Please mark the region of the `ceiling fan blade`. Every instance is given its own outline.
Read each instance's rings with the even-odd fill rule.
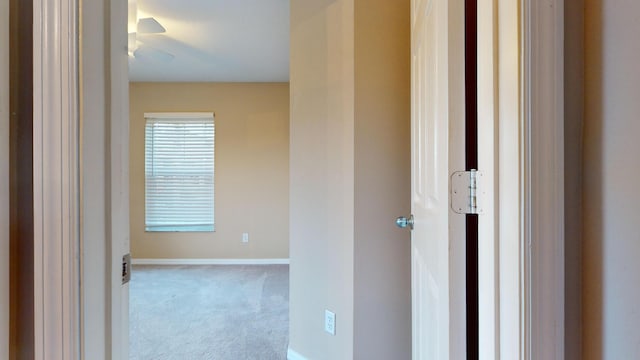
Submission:
[[[208,53],[192,45],[168,35],[164,34],[144,34],[138,38],[147,45],[152,47],[166,49],[177,55],[182,59],[191,58],[206,64],[218,63],[219,59],[213,54]]]
[[[174,59],[174,55],[162,50],[156,49],[145,45],[141,45],[132,53],[136,59],[147,59],[155,61],[164,62],[169,62]]]
[[[137,27],[137,32],[141,34],[152,34],[163,33],[167,30],[156,20],[152,16],[147,18],[142,18],[138,20]]]

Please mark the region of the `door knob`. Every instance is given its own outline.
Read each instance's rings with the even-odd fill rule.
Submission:
[[[396,219],[396,225],[400,228],[404,228],[409,227],[412,231],[414,227],[414,219],[413,215],[409,215],[411,216],[408,218],[401,216]]]

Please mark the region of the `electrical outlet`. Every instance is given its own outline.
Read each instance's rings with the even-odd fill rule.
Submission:
[[[335,313],[332,312],[328,310],[325,310],[325,331],[331,335],[335,335],[336,320]]]
[[[242,242],[244,243],[248,243],[249,241],[249,234],[247,233],[243,233],[242,236]]]

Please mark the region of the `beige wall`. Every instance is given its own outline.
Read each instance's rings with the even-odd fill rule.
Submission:
[[[290,252],[291,256],[290,275],[290,348],[308,359],[353,359],[353,346],[354,172],[354,145],[353,0],[326,0],[316,1],[292,0],[290,10],[291,38],[290,55],[291,113],[290,140]],[[324,332],[324,309],[336,312],[336,336]]]
[[[0,358],[5,359],[9,358],[9,251],[9,135],[9,0],[0,0]]]
[[[130,173],[131,250],[133,258],[209,258],[222,259],[289,258],[289,208],[289,86],[285,83],[131,83],[130,88]],[[216,141],[215,186],[215,233],[144,232],[144,112],[183,112],[201,111],[215,112]],[[241,243],[243,232],[249,232],[249,243]]]
[[[411,359],[411,302],[410,231],[398,229],[394,221],[397,216],[411,214],[410,153],[410,2],[406,0],[355,0],[355,199],[354,304],[354,359]],[[384,19],[384,26],[380,26],[380,19]]]
[[[640,287],[637,282],[640,271],[640,233],[638,226],[640,215],[640,192],[637,187],[640,176],[640,143],[637,138],[640,133],[640,67],[640,42],[637,37],[640,32],[640,2],[632,0],[585,0],[585,78],[584,203],[584,320],[584,359],[636,359],[640,351],[640,307]]]
[[[582,209],[582,148],[584,105],[584,1],[580,0],[564,1],[565,27],[565,66],[564,70],[565,78],[565,125],[564,129],[565,139],[565,219],[565,360],[577,360],[582,359]]]
[[[293,0],[291,6],[291,187],[290,349],[308,359],[410,359],[410,270],[409,233],[394,228],[394,218],[410,211],[409,135],[409,12],[408,1],[386,0],[331,0],[313,1]],[[324,309],[336,312],[336,336],[329,335],[324,330]],[[379,26],[380,19],[385,19],[384,27]]]

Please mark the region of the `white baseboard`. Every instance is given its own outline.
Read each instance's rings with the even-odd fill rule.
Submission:
[[[307,360],[307,359],[295,351],[290,348],[288,348],[287,355],[287,360]]]
[[[282,265],[289,264],[289,259],[151,259],[137,258],[132,260],[132,265]]]

